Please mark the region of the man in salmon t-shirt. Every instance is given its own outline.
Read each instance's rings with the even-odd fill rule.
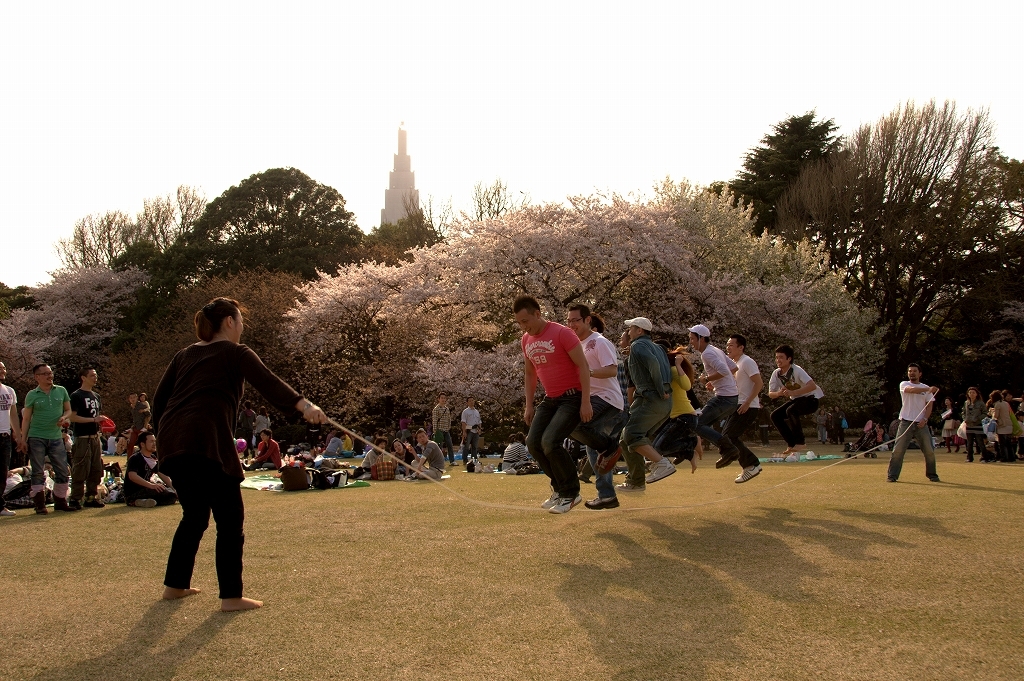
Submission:
[[[514,301],[513,310],[517,323],[523,332],[522,349],[526,359],[524,380],[526,399],[524,418],[530,428],[527,438],[528,450],[551,481],[553,495],[541,505],[553,513],[566,513],[582,501],[576,467],[562,443],[581,422],[589,422],[593,413],[590,400],[590,369],[578,337],[570,328],[543,319],[538,301],[530,296],[521,296]],[[544,389],[544,399],[534,408],[535,395],[538,378]]]

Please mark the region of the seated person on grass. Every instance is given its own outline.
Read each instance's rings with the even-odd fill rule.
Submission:
[[[272,439],[272,430],[268,428],[260,431],[260,442],[257,449],[257,455],[251,464],[247,466],[242,466],[246,470],[279,470],[282,466],[280,447],[278,442]]]
[[[406,465],[399,464],[396,472],[400,473],[404,476],[408,476],[412,470],[411,466],[415,461],[415,450],[410,444],[409,449],[412,451],[407,451],[406,446],[401,439],[396,438],[392,443],[390,454],[400,462],[402,462]]]
[[[324,452],[324,456],[335,458],[341,456],[341,451],[343,447],[343,442],[337,435],[336,431],[332,431],[328,437],[328,443]]]
[[[353,469],[350,478],[356,480],[369,480],[372,478],[371,469],[378,459],[379,455],[376,448],[386,451],[388,444],[387,439],[383,437],[377,437],[374,441],[373,447],[367,446],[367,450],[359,467]]]
[[[409,464],[413,470],[412,475],[406,478],[410,480],[421,479],[429,479],[440,480],[444,472],[446,463],[444,456],[439,446],[429,439],[424,429],[419,429],[415,434],[422,451],[422,455],[415,452],[413,447],[406,445],[406,452],[414,454],[415,460]]]
[[[176,503],[177,497],[170,478],[158,470],[155,435],[148,431],[141,431],[137,440],[139,450],[128,459],[127,466],[128,473],[124,483],[125,500],[128,506],[149,508],[159,505],[170,505]],[[162,482],[154,483],[150,481],[154,471]]]
[[[525,435],[521,432],[515,432],[510,436],[508,444],[504,452],[503,457],[502,470],[507,474],[518,474],[520,470],[531,467],[532,460],[524,443]]]

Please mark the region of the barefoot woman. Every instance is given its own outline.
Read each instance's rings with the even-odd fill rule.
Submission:
[[[183,515],[172,542],[165,578],[164,599],[182,598],[200,591],[190,587],[196,554],[212,513],[217,526],[216,561],[222,611],[258,608],[262,602],[242,597],[242,562],[244,509],[239,484],[244,478],[232,433],[245,380],[282,412],[299,411],[309,423],[326,423],[326,415],[270,371],[253,351],[239,343],[243,329],[242,310],[236,300],[216,297],[195,314],[196,333],[200,341],[178,352],[167,368],[156,393],[152,409],[161,471],[173,478]]]

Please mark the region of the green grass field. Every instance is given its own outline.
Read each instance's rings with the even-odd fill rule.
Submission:
[[[885,483],[888,455],[840,463],[765,464],[763,475],[741,486],[732,483],[739,467],[716,471],[709,453],[694,476],[685,462],[676,475],[622,499],[621,509],[597,512],[580,507],[561,517],[537,510],[548,493],[544,476],[467,475],[455,467],[449,487],[475,500],[519,506],[522,510],[493,509],[468,503],[432,483],[376,482],[370,488],[289,493],[246,491],[245,595],[266,601],[261,611],[219,614],[212,525],[199,555],[194,582],[205,593],[177,602],[158,601],[169,542],[181,511],[176,507],[139,509],[117,506],[38,518],[28,509],[0,522],[0,556],[3,564],[0,678],[75,681],[82,679],[574,679],[1024,679],[1020,513],[1024,484],[1024,465],[962,463],[962,455],[939,454],[940,484],[927,482],[920,453],[909,452],[900,484]],[[778,487],[814,469],[820,472]]]

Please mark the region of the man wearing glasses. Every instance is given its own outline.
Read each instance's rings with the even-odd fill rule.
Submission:
[[[63,387],[53,383],[53,372],[47,364],[40,364],[33,367],[33,374],[38,386],[27,393],[25,400],[22,445],[28,448],[31,466],[31,494],[37,514],[46,514],[44,460],[49,457],[54,473],[54,506],[56,510],[69,511],[78,510],[68,505],[67,499],[69,487],[68,459],[62,436],[61,427],[68,424],[71,412],[70,396]]]

